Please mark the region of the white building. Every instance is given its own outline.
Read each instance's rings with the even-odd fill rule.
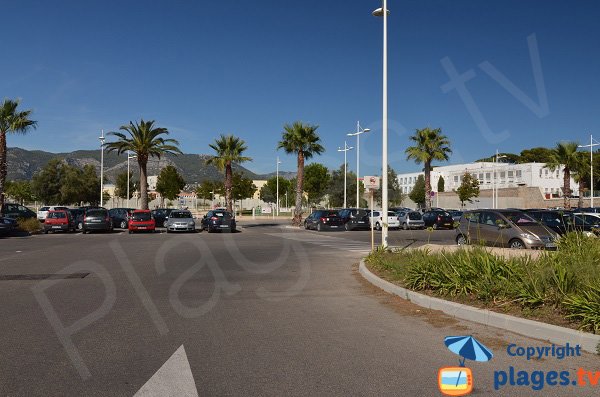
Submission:
[[[538,187],[542,193],[549,197],[562,197],[562,193],[564,172],[563,167],[552,171],[545,167],[545,163],[531,163],[517,164],[485,162],[472,163],[435,167],[431,173],[431,186],[433,191],[437,193],[439,177],[443,177],[445,185],[444,191],[453,191],[461,185],[463,175],[467,172],[473,175],[479,180],[480,190],[492,189],[494,185],[494,170],[495,172],[495,181],[497,189],[519,187]],[[410,193],[419,175],[423,175],[423,172],[399,174],[398,179],[401,190],[405,193]],[[579,186],[571,177],[571,188],[574,196],[579,194]]]

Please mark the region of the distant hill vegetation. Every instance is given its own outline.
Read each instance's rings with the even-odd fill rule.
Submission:
[[[30,180],[35,173],[41,169],[53,158],[60,158],[70,165],[81,167],[87,164],[93,164],[99,175],[100,169],[100,152],[96,150],[80,150],[67,153],[52,153],[39,150],[27,150],[15,147],[8,149],[8,180]],[[174,165],[183,176],[186,183],[199,183],[205,180],[221,180],[223,176],[216,167],[206,164],[206,160],[211,156],[200,154],[184,154],[179,156],[168,155],[159,159],[151,159],[148,163],[148,175],[158,175],[159,171],[167,165]],[[127,155],[119,156],[114,152],[104,154],[105,176],[110,183],[115,181],[116,175],[127,170]],[[266,179],[275,173],[264,175],[257,174],[239,165],[234,165],[234,171],[239,172],[252,179]],[[133,159],[129,164],[134,175],[138,175],[137,161]],[[288,178],[294,177],[296,173],[280,172],[281,176]]]

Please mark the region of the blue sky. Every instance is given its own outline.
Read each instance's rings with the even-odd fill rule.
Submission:
[[[247,167],[257,172],[273,172],[283,124],[297,120],[317,124],[327,152],[315,160],[334,168],[343,164],[343,154],[336,151],[358,120],[372,131],[361,138],[361,175],[379,173],[381,166],[381,89],[382,20],[371,16],[371,10],[380,6],[379,0],[227,1],[101,1],[62,0],[58,2],[22,0],[2,2],[0,81],[0,98],[21,98],[23,108],[32,108],[40,127],[26,136],[9,136],[8,145],[56,152],[97,148],[100,129],[115,130],[130,120],[153,119],[170,130],[185,153],[210,153],[208,146],[220,133],[232,133],[246,139],[253,162]],[[450,163],[469,161],[500,151],[513,153],[532,146],[552,146],[560,140],[589,140],[589,133],[600,133],[598,113],[600,102],[598,40],[600,36],[600,3],[592,0],[565,1],[389,0],[389,163],[399,172],[417,171],[420,167],[404,158],[410,132],[426,126],[441,127],[455,149]],[[449,69],[468,77],[462,92],[450,86]],[[295,170],[295,159],[280,152],[283,170]],[[350,169],[356,169],[355,152],[348,152]]]

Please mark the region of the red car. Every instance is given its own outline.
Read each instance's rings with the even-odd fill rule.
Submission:
[[[130,234],[136,231],[144,231],[155,232],[155,221],[152,215],[150,210],[136,210],[132,212],[132,213],[128,223],[128,229]]]
[[[71,214],[68,210],[52,210],[48,211],[47,215],[44,221],[44,233],[46,234],[50,231],[54,232],[59,231],[69,232],[73,230],[74,232],[75,226]]]

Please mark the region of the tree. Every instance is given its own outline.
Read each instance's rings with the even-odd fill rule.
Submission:
[[[400,206],[407,196],[401,191],[399,184],[397,175],[394,169],[388,165],[388,204],[391,206]],[[380,187],[375,193],[374,199],[381,205],[382,203],[382,187]]]
[[[326,192],[328,197],[330,207],[343,207],[344,203],[344,166],[342,165],[337,169],[332,171],[330,175]],[[346,193],[347,201],[350,201],[355,196],[356,186],[356,175],[351,171],[346,174]]]
[[[42,169],[33,176],[32,183],[32,189],[34,194],[45,204],[61,204],[62,195],[61,194],[61,185],[63,169],[63,164],[61,160],[56,158],[50,160]]]
[[[120,126],[120,130],[126,132],[129,136],[122,132],[111,132],[110,134],[118,138],[116,142],[110,142],[105,144],[108,152],[115,151],[119,154],[126,153],[130,151],[134,152],[137,156],[137,160],[140,174],[139,179],[141,200],[140,205],[141,209],[148,209],[148,202],[147,163],[150,157],[157,157],[159,160],[163,155],[170,154],[182,154],[178,147],[179,143],[174,139],[165,139],[160,135],[168,135],[169,131],[165,128],[154,126],[154,120],[148,121],[141,120],[135,123],[131,122],[127,125]]]
[[[0,213],[5,200],[5,187],[7,172],[7,133],[25,134],[31,129],[37,127],[37,122],[30,119],[32,110],[18,111],[17,108],[20,102],[12,100],[5,99],[0,106]]]
[[[320,163],[313,163],[306,166],[304,170],[304,190],[308,197],[309,204],[317,204],[322,200],[330,181],[329,169]],[[349,174],[348,176],[353,182],[354,190],[350,190],[355,192],[356,186],[356,175],[353,179]]]
[[[234,172],[232,179],[232,196],[233,200],[241,200],[252,197],[258,188],[254,184],[252,179],[245,177],[242,173]]]
[[[27,201],[28,202],[34,201],[35,197],[32,192],[31,183],[30,181],[19,180],[17,181],[6,181],[5,188],[5,194],[15,200],[24,205]]]
[[[268,179],[266,183],[261,187],[260,192],[260,197],[262,201],[269,203],[275,203],[277,194],[277,176]],[[280,175],[279,180],[279,191],[280,199],[284,195],[286,191],[289,191],[291,182]]]
[[[530,163],[534,162],[539,163],[546,163],[551,162],[552,156],[552,150],[544,147],[534,147],[536,148],[526,149],[521,151],[519,161],[521,163]]]
[[[181,175],[178,171],[177,168],[172,165],[168,165],[162,169],[157,179],[156,190],[162,197],[172,201],[176,199],[185,185],[185,181]]]
[[[138,182],[134,180],[132,171],[129,172],[129,177],[128,179],[127,171],[123,171],[125,172],[120,173],[116,176],[115,185],[115,196],[124,199],[131,199],[134,193],[138,188],[137,183]],[[129,197],[127,197],[127,185],[129,179]]]
[[[464,206],[464,201],[472,202],[471,198],[478,197],[480,192],[479,183],[478,179],[474,176],[468,172],[464,172],[466,173],[463,175],[461,184],[456,190],[457,193],[461,202],[461,206],[465,207]]]
[[[414,135],[409,138],[415,145],[406,149],[407,159],[412,159],[417,163],[423,163],[425,176],[425,205],[428,210],[431,208],[431,185],[430,181],[431,177],[431,166],[433,161],[447,161],[452,152],[449,146],[450,144],[448,139],[442,132],[441,128],[432,129],[428,127],[421,130],[417,129]]]
[[[438,180],[437,186],[438,184],[438,190],[436,190],[440,193],[445,191],[445,181],[443,177],[444,176],[440,176]]]
[[[196,189],[196,193],[197,197],[206,200],[213,200],[215,194],[221,194],[223,190],[223,183],[210,180],[204,180]]]
[[[582,152],[578,152],[579,162],[578,160],[577,168],[573,177],[574,181],[579,184],[578,208],[583,208],[583,201],[584,193],[590,189],[590,159],[587,153]]]
[[[566,209],[570,209],[570,203],[571,191],[570,184],[571,174],[576,174],[576,173],[580,166],[580,158],[577,151],[578,147],[578,142],[559,142],[551,152],[551,156],[545,166],[552,171],[554,171],[563,167],[564,176],[563,179],[563,188],[564,206]]]
[[[417,179],[414,186],[409,194],[409,198],[414,202],[420,207],[424,206],[426,201],[425,194],[426,196],[425,185],[425,180],[423,175],[418,175]]]
[[[511,153],[498,153],[499,160],[500,160],[506,163],[519,163],[521,162],[521,158],[519,155]],[[494,153],[493,155],[488,157],[476,160],[475,162],[495,162],[496,158],[496,154]]]
[[[88,203],[92,205],[98,205],[100,200],[99,199],[100,183],[100,179],[96,172],[95,166],[88,164],[83,167],[81,174],[81,195],[79,199],[80,202]]]
[[[102,194],[103,202],[108,202],[111,198],[111,196],[109,192],[105,190],[104,190]]]
[[[221,135],[214,143],[209,145],[217,154],[207,160],[207,164],[215,165],[220,171],[225,173],[224,188],[225,186],[225,198],[227,211],[232,212],[232,164],[237,163],[238,164],[253,160],[249,157],[243,156],[243,152],[247,150],[247,146],[243,140],[232,135]]]
[[[295,207],[294,211],[293,224],[297,226],[301,225],[302,221],[302,201],[304,189],[304,166],[305,160],[312,158],[313,155],[319,155],[325,151],[324,147],[320,143],[320,138],[316,132],[319,126],[315,125],[305,124],[299,121],[297,121],[292,124],[285,124],[282,134],[282,139],[278,142],[277,149],[282,149],[288,154],[297,154],[297,166]]]

